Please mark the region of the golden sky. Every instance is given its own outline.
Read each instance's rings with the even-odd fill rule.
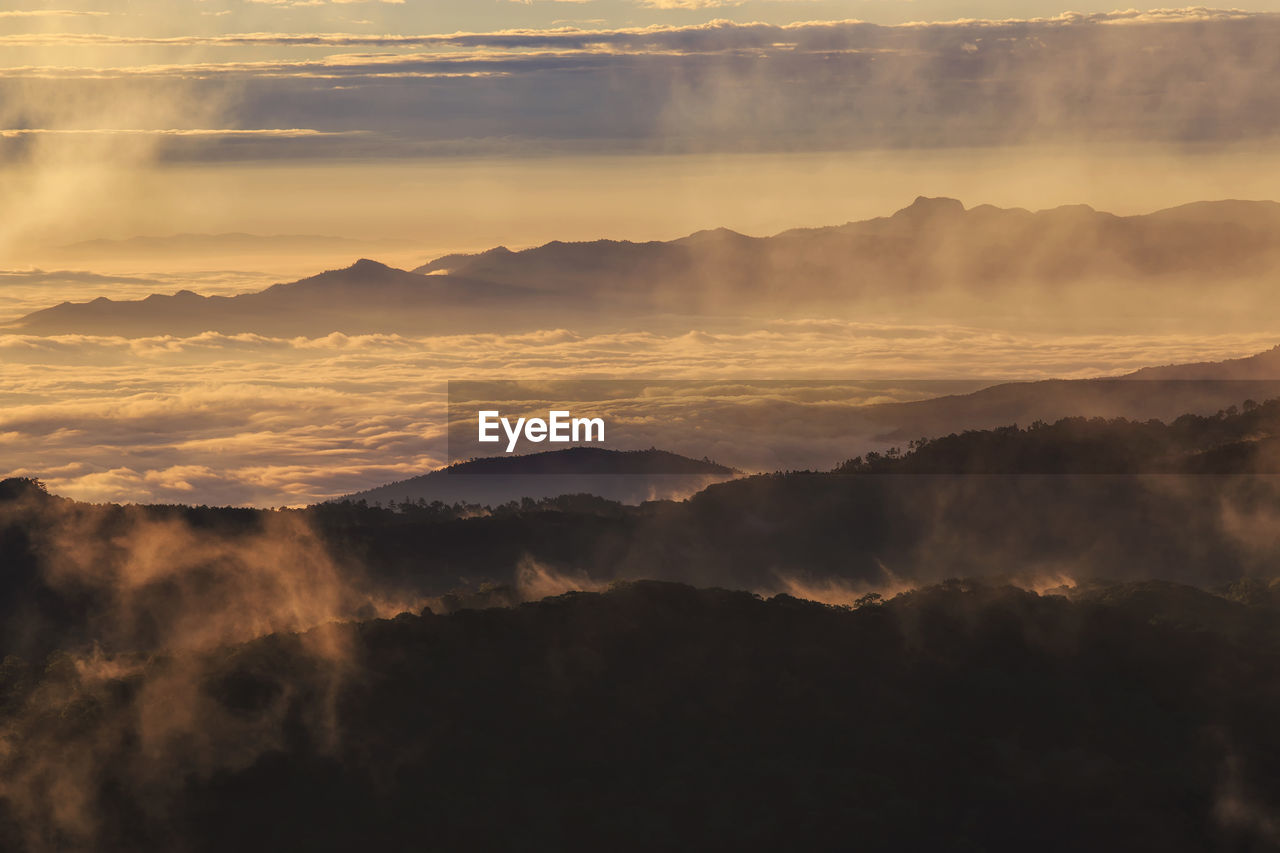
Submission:
[[[112,3],[50,2],[0,13],[0,174],[7,203],[0,207],[0,263],[41,262],[47,247],[89,239],[183,232],[313,233],[417,241],[422,252],[600,236],[662,239],[723,224],[754,234],[845,221],[896,209],[919,193],[1035,208],[1079,201],[1126,214],[1204,198],[1277,196],[1271,150],[1280,119],[1279,4],[1256,3],[1247,11],[1108,12],[1104,6],[1064,10],[1041,3],[598,0],[579,2],[249,2],[242,0]]]

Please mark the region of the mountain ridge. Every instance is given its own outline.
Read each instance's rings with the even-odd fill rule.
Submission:
[[[184,297],[182,305],[159,299],[62,304],[26,315],[9,328],[29,334],[85,333],[155,335],[216,332],[322,336],[334,332],[463,333],[525,331],[548,324],[596,329],[658,324],[669,318],[856,317],[910,313],[917,317],[1007,319],[1021,323],[1115,323],[1222,322],[1280,309],[1280,295],[1257,285],[1280,268],[1280,203],[1264,201],[1197,202],[1148,214],[1122,217],[1077,204],[1033,212],[982,205],[967,209],[958,199],[922,197],[890,216],[757,238],[722,228],[701,231],[670,241],[555,241],[516,252],[501,246],[481,253],[445,255],[411,270],[399,270],[365,258],[348,267],[232,297]],[[1161,315],[1152,316],[1152,299],[1158,292]],[[1207,294],[1204,281],[1212,280],[1220,293]]]
[[[631,505],[647,500],[683,497],[710,484],[737,477],[743,472],[707,459],[699,460],[655,448],[627,451],[581,446],[521,455],[482,457],[459,462],[413,477],[347,495],[339,500],[393,503],[411,501],[497,505],[526,498],[539,499],[576,494],[586,494]]]
[[[609,248],[665,246],[686,244],[713,236],[748,241],[768,241],[795,236],[808,236],[862,231],[875,232],[900,226],[905,223],[919,224],[966,218],[1002,217],[1006,224],[1014,220],[1052,222],[1095,219],[1105,223],[1151,221],[1177,223],[1191,221],[1201,225],[1210,220],[1221,222],[1227,212],[1229,224],[1246,224],[1241,220],[1262,218],[1268,227],[1280,227],[1280,202],[1265,200],[1209,200],[1192,202],[1143,214],[1124,216],[1098,210],[1087,204],[1066,204],[1034,211],[1018,207],[1004,208],[984,203],[967,209],[960,200],[947,197],[918,196],[912,203],[890,215],[850,221],[843,224],[789,229],[767,236],[751,236],[722,227],[701,230],[669,241],[635,241],[604,238],[584,241],[555,241],[515,251],[503,246],[477,253],[453,253],[430,261],[413,269],[419,273],[449,268],[445,262],[456,265],[469,259],[501,259],[506,261],[548,250],[592,247]]]
[[[1120,376],[996,383],[968,394],[945,395],[912,402],[878,404],[863,411],[869,422],[883,425],[881,440],[902,441],[954,431],[989,429],[1009,425],[1055,420],[1070,416],[1164,420],[1186,414],[1210,414],[1243,404],[1247,400],[1259,401],[1280,396],[1280,344],[1261,353],[1217,362],[1196,362],[1142,368]]]
[[[361,259],[348,267],[326,271],[297,281],[276,283],[260,291],[229,296],[203,296],[185,288],[170,295],[154,294],[135,300],[112,300],[102,296],[86,303],[67,302],[24,316],[9,328],[15,331],[41,334],[91,330],[114,334],[197,334],[207,331],[306,335],[334,325],[352,333],[391,330],[441,333],[451,330],[450,323],[494,314],[488,307],[496,300],[520,308],[533,296],[519,287],[456,276],[427,276],[399,269],[368,259]]]

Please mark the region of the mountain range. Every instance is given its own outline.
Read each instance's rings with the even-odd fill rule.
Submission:
[[[1280,346],[1246,358],[1146,368],[1115,378],[1000,383],[969,393],[944,395],[922,400],[823,411],[820,429],[837,435],[841,430],[899,447],[921,438],[935,438],[952,433],[1049,423],[1068,417],[1168,421],[1184,415],[1232,414],[1255,403],[1280,398],[1280,351]],[[512,456],[487,457],[466,461],[412,478],[349,495],[346,499],[393,506],[406,502],[494,505],[525,499],[537,500],[563,495],[588,494],[626,504],[663,499],[681,499],[708,486],[741,475],[740,471],[706,460],[697,460],[660,450],[622,452],[592,447],[576,447],[563,450]],[[765,400],[758,407],[775,405]]]
[[[694,301],[713,309],[720,294],[781,305],[798,298],[843,305],[849,298],[941,289],[950,286],[1060,284],[1089,279],[1256,275],[1273,269],[1280,258],[1280,204],[1268,201],[1198,202],[1145,215],[1122,217],[1077,204],[1035,212],[981,205],[967,210],[958,199],[921,197],[892,216],[820,228],[796,229],[763,239],[723,229],[704,231],[674,241],[641,243],[602,240],[582,243],[555,242],[516,253],[501,247],[477,255],[450,255],[421,266],[415,272],[445,272],[553,292],[569,288],[587,293],[607,288],[631,300],[655,293],[675,300],[693,286]]]
[[[1280,204],[1267,201],[1200,202],[1138,216],[1118,216],[1081,205],[1034,212],[983,205],[967,209],[957,199],[921,198],[892,216],[755,238],[721,228],[666,242],[555,242],[518,252],[500,247],[479,254],[443,256],[408,272],[369,260],[259,292],[229,297],[205,297],[187,291],[132,301],[99,300],[63,304],[25,316],[13,328],[31,334],[84,333],[138,335],[188,334],[208,331],[298,335],[379,331],[409,333],[505,331],[571,323],[580,328],[655,323],[658,317],[778,317],[808,315],[1016,316],[1024,323],[1119,323],[1131,329],[1135,321],[1255,315],[1271,305],[1270,291],[1258,291],[1257,281],[1280,267]],[[1232,286],[1251,284],[1245,299],[1229,299]]]
[[[1028,425],[1037,421],[1049,422],[1068,416],[1168,420],[1185,413],[1208,414],[1242,405],[1246,400],[1261,401],[1280,396],[1280,345],[1267,351],[1244,358],[1145,368],[1119,377],[1002,383],[967,394],[947,395],[919,401],[874,405],[859,410],[859,418],[885,441],[903,441],[964,430],[987,429],[1010,424]]]
[[[26,316],[17,322],[16,331],[39,334],[77,333],[132,336],[193,335],[206,331],[302,336],[338,331],[353,334],[383,332],[438,334],[485,328],[504,329],[507,308],[523,319],[554,309],[555,299],[542,298],[520,287],[457,276],[428,276],[397,269],[364,258],[346,269],[328,271],[296,282],[277,284],[258,292],[228,296],[203,296],[186,289],[171,295],[153,294],[143,299],[117,301],[102,296],[88,303],[65,302]]]

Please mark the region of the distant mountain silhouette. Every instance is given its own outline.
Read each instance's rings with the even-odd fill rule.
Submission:
[[[869,455],[868,459],[854,458],[836,470],[845,473],[903,473],[941,475],[993,474],[1008,475],[1074,475],[1203,474],[1230,476],[1280,473],[1280,397],[1262,402],[1254,400],[1208,415],[1184,414],[1168,421],[1076,416],[1049,423],[1042,421],[1021,428],[1014,426],[956,432],[914,445],[908,453]]]
[[[1246,381],[1251,380],[1263,380],[1280,381],[1280,345],[1268,350],[1251,356],[1217,362],[1204,362],[1144,368],[1126,376],[1131,379],[1152,380]]]
[[[831,227],[790,230],[769,238],[753,238],[720,228],[672,241],[639,243],[608,240],[577,243],[554,242],[515,253],[503,247],[474,255],[448,255],[417,268],[419,272],[445,272],[545,291],[608,292],[625,302],[695,311],[723,306],[723,297],[781,306],[808,305],[848,306],[851,302],[887,301],[902,305],[914,294],[958,288],[980,294],[1035,285],[1058,287],[1068,283],[1123,279],[1257,276],[1280,263],[1280,204],[1267,201],[1199,202],[1142,216],[1120,217],[1077,204],[1036,212],[983,205],[967,210],[955,199],[922,197],[892,216]]]
[[[406,502],[495,505],[528,498],[534,500],[564,495],[587,494],[631,505],[654,499],[682,498],[711,484],[731,479],[741,472],[709,460],[697,460],[660,450],[620,451],[589,447],[574,447],[526,455],[487,457],[458,463],[420,476],[350,495],[348,499],[391,505]]]
[[[553,301],[534,294],[516,286],[475,280],[462,276],[428,276],[393,268],[364,258],[346,269],[329,271],[300,281],[274,285],[260,292],[230,296],[202,296],[185,289],[171,295],[153,294],[143,299],[118,301],[100,297],[88,303],[67,302],[26,316],[15,327],[27,333],[48,334],[75,332],[122,335],[189,335],[207,331],[255,333],[277,335],[306,335],[340,331],[349,333],[396,332],[436,333],[508,327],[514,318],[533,324],[539,316],[535,307],[552,307]]]
[[[885,440],[907,440],[970,429],[987,429],[1010,424],[1028,425],[1036,421],[1050,422],[1068,416],[1165,420],[1187,413],[1208,414],[1242,405],[1246,400],[1262,401],[1280,396],[1280,345],[1264,352],[1244,358],[1145,368],[1116,378],[1001,383],[969,394],[943,396],[920,401],[869,407],[860,413],[872,424],[881,424]]]
[[[447,255],[408,272],[368,261],[258,293],[229,297],[203,297],[187,292],[132,302],[67,303],[23,317],[17,328],[29,333],[185,334],[204,330],[317,335],[333,332],[497,332],[551,325],[581,329],[640,325],[653,328],[659,316],[746,317],[904,315],[1010,317],[1022,326],[1076,321],[1127,328],[1153,316],[1151,293],[1158,287],[1160,316],[1196,320],[1280,310],[1280,297],[1257,283],[1280,267],[1280,204],[1264,201],[1201,202],[1141,216],[1120,217],[1077,204],[1036,212],[983,205],[966,210],[958,200],[922,197],[894,215],[832,227],[792,230],[759,239],[724,229],[702,231],[670,242],[554,242],[519,252],[500,247],[482,253]]]

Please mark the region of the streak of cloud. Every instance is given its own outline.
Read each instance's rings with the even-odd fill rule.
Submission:
[[[33,10],[0,10],[0,18],[51,18],[74,17],[102,17],[112,14],[105,11],[54,9],[35,9]]]
[[[165,128],[149,129],[127,128],[28,128],[24,129],[0,129],[0,138],[16,138],[35,135],[113,135],[136,136],[201,136],[224,137],[253,137],[258,136],[291,138],[319,136],[349,135],[360,131],[323,131],[307,128],[249,129],[181,128]]]
[[[1280,69],[1272,44],[1280,33],[1280,14],[1192,9],[1067,15],[1046,18],[879,25],[851,20],[784,24],[713,22],[695,25],[591,29],[568,27],[431,34],[264,32],[156,37],[110,33],[0,35],[0,44],[13,47],[135,49],[197,51],[190,61],[15,64],[0,70],[0,93],[20,85],[44,103],[67,91],[115,97],[181,84],[196,102],[216,97],[228,104],[226,127],[367,131],[367,138],[350,147],[306,148],[316,140],[300,136],[290,153],[361,157],[430,154],[432,145],[463,140],[543,140],[604,150],[816,150],[1020,144],[1048,140],[1190,143],[1269,139],[1280,130],[1277,91]],[[82,122],[44,122],[37,104],[8,128],[51,128]],[[213,59],[209,50],[259,50],[253,58]],[[183,126],[155,118],[142,127]],[[178,154],[199,160],[198,149]],[[231,156],[255,156],[246,148]]]

